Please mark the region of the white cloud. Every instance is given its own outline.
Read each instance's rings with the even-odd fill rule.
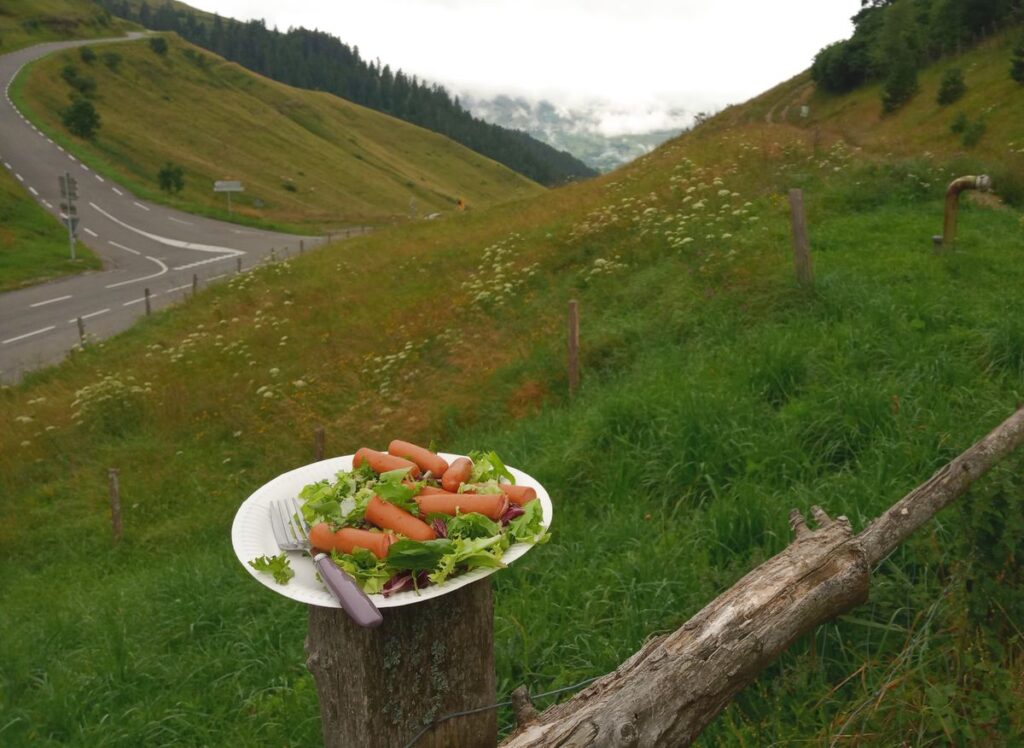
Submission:
[[[481,96],[505,94],[547,99],[565,106],[602,98],[642,119],[657,109],[686,108],[690,113],[741,102],[807,68],[818,48],[850,34],[849,18],[860,9],[860,0],[634,0],[630,3],[608,0],[349,0],[297,0],[286,4],[276,0],[196,0],[197,7],[242,19],[264,18],[270,26],[320,28],[359,48],[362,57],[381,61],[456,91],[470,91]]]

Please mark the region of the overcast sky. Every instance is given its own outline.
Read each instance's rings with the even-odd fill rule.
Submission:
[[[293,0],[192,0],[192,6],[243,20],[260,18],[284,31],[296,25],[330,32],[359,49],[363,59],[374,59],[446,86],[452,93],[485,96],[500,93],[547,99],[564,108],[599,101],[620,129],[651,129],[680,109],[690,114],[744,101],[807,68],[820,47],[851,34],[850,17],[861,8],[858,0]]]

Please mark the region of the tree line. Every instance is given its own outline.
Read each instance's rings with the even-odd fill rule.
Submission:
[[[318,30],[292,28],[285,32],[267,28],[264,20],[239,21],[218,16],[200,15],[167,2],[155,7],[133,0],[99,0],[113,14],[155,30],[175,32],[188,41],[269,78],[301,88],[324,91],[444,135],[544,185],[552,186],[595,175],[595,171],[565,151],[560,151],[520,131],[501,127],[473,117],[443,86],[426,82],[378,61],[366,61],[360,56],[358,46],[351,47],[336,37]]]
[[[816,55],[811,69],[812,77],[821,90],[843,94],[872,81],[883,81],[882,102],[884,111],[893,111],[917,91],[917,69],[944,55],[957,54],[1009,25],[1024,22],[1024,0],[861,0],[862,9],[852,18],[855,30],[849,39],[828,45]]]

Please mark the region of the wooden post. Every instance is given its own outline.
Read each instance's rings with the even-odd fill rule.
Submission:
[[[110,498],[111,518],[114,541],[120,541],[122,537],[122,531],[121,508],[119,488],[119,470],[111,467],[108,471]]]
[[[242,270],[242,260],[241,256],[238,256],[236,260],[236,272],[241,274]]]
[[[270,262],[272,263],[276,262],[276,252],[275,248],[272,247],[270,253]]]
[[[145,305],[145,312],[147,316],[151,316],[151,298],[150,290],[148,287],[144,289]]]
[[[569,393],[570,397],[574,396],[579,386],[580,377],[579,366],[579,327],[578,304],[576,300],[570,300],[568,311],[568,371]]]
[[[82,317],[77,317],[77,324],[80,340],[80,346],[84,349],[86,343],[84,322]]]
[[[794,255],[797,281],[803,286],[808,287],[813,286],[813,272],[803,199],[802,190],[796,188],[789,191],[789,198],[791,209],[791,218],[794,248]]]
[[[300,240],[299,249],[299,253],[302,254],[304,253],[304,240]]]
[[[198,275],[194,272],[192,282],[192,293],[193,297],[196,294],[198,285]]]
[[[314,432],[315,440],[315,457],[316,461],[320,461],[324,459],[325,453],[325,429],[322,427],[317,427]]]
[[[341,609],[309,606],[309,632],[306,640],[307,664],[318,687],[324,748],[390,748],[405,746],[433,721],[449,714],[493,705],[497,702],[493,644],[493,610],[490,578],[485,578],[444,596],[423,602],[383,610],[384,622],[375,629],[358,628]],[[492,708],[440,722],[417,740],[416,748],[493,748],[497,741],[497,712]]]

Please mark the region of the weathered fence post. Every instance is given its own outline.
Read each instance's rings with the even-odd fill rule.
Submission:
[[[300,240],[299,247],[299,253],[302,254],[304,253],[304,240]]]
[[[241,274],[242,270],[242,259],[240,255],[236,260],[236,272]]]
[[[121,508],[119,488],[119,470],[116,468],[110,468],[108,472],[112,528],[114,541],[120,541],[122,537],[122,531]]]
[[[317,427],[314,432],[315,442],[315,457],[316,461],[320,461],[324,459],[325,455],[325,429],[322,427]]]
[[[794,249],[794,255],[797,281],[803,286],[808,287],[813,285],[813,272],[802,192],[799,188],[789,190],[789,198],[791,210],[791,218]]]
[[[569,396],[574,396],[579,386],[580,377],[579,366],[579,327],[578,304],[576,300],[570,300],[568,312],[568,328],[567,335]]]
[[[493,706],[497,702],[493,644],[493,608],[490,578],[485,578],[441,597],[419,603],[383,610],[384,622],[375,629],[360,628],[340,609],[309,606],[309,632],[306,640],[307,664],[316,682],[320,704],[324,748],[403,748],[422,732],[416,748],[494,748],[497,741],[497,712],[490,708],[443,721],[426,730],[435,721],[453,713]]]
[[[151,316],[151,297],[150,290],[148,287],[144,289],[145,307],[145,312],[147,316]]]
[[[82,317],[77,317],[77,324],[80,340],[80,345],[84,350],[86,343],[84,322]]]

